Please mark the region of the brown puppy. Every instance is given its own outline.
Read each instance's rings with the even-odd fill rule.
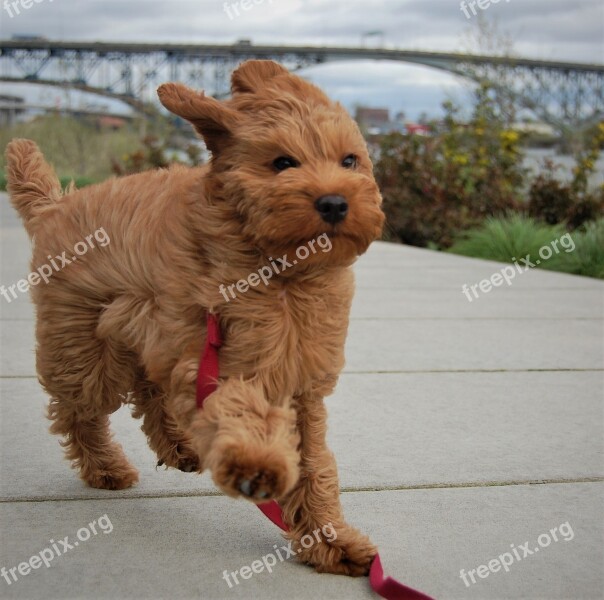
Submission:
[[[110,433],[108,416],[126,401],[133,403],[150,445],[164,464],[184,470],[210,470],[215,483],[229,496],[245,496],[256,502],[279,499],[300,559],[325,572],[365,575],[377,550],[367,538],[345,522],[341,512],[336,465],[325,441],[326,413],[323,398],[332,393],[344,361],[343,350],[353,289],[352,264],[380,234],[383,222],[380,197],[365,144],[358,128],[341,106],[330,101],[319,89],[271,61],[247,61],[232,76],[232,99],[223,103],[178,84],[164,84],[158,91],[161,102],[172,112],[190,121],[213,153],[209,166],[191,169],[178,166],[112,180],[63,195],[58,180],[33,142],[15,139],[7,149],[9,193],[34,243],[32,264],[35,269],[102,228],[111,242],[91,250],[31,289],[37,309],[37,371],[50,400],[51,432],[63,435],[67,456],[91,487],[123,489],[137,482],[138,474]],[[225,343],[220,351],[220,384],[201,410],[196,409],[195,384],[205,329],[205,314],[211,310],[218,314]],[[305,549],[298,543],[302,536],[332,522],[338,538]],[[301,260],[300,246],[309,249],[318,238],[330,242]],[[270,282],[250,277],[271,266]]]

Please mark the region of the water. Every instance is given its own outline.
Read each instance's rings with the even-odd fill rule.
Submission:
[[[535,175],[543,169],[544,161],[548,159],[552,160],[557,165],[561,166],[556,172],[557,177],[568,182],[573,178],[572,170],[575,166],[575,162],[572,156],[557,154],[555,150],[547,149],[525,149],[524,167],[528,169]],[[596,164],[596,168],[594,173],[590,179],[590,185],[595,187],[604,184],[604,154],[601,154]]]

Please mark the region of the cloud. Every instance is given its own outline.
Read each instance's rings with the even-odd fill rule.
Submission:
[[[476,25],[478,18],[466,19],[457,0],[267,0],[250,0],[249,9],[244,8],[241,0],[72,0],[44,0],[11,19],[2,14],[1,37],[7,38],[15,34],[38,34],[53,39],[156,42],[231,43],[239,39],[250,39],[256,44],[267,43],[298,45],[377,45],[382,37],[363,37],[367,31],[382,31],[385,46],[412,49],[458,51],[462,48],[464,33]],[[567,60],[582,62],[602,62],[604,54],[604,4],[599,0],[501,0],[482,12],[485,18],[498,21],[500,29],[511,34],[517,55],[537,58]],[[394,110],[404,109],[412,115],[421,105],[436,110],[450,89],[460,89],[459,83],[452,77],[427,68],[362,61],[354,63],[335,63],[307,71],[310,76],[349,106],[361,102],[379,106],[383,104]]]

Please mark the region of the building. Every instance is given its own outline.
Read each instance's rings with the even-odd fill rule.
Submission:
[[[16,120],[18,116],[25,112],[25,102],[24,98],[16,96],[2,94],[0,97],[0,127],[7,127],[12,125]]]

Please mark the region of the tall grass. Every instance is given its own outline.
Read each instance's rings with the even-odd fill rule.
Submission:
[[[75,177],[93,180],[101,180],[111,175],[111,158],[119,158],[135,150],[140,146],[139,135],[135,126],[129,125],[118,131],[99,129],[94,122],[58,115],[47,115],[26,123],[18,123],[10,127],[0,129],[0,167],[3,172],[5,163],[4,150],[9,141],[14,138],[27,138],[36,141],[47,159],[54,167],[59,176],[69,178]]]
[[[604,218],[600,218],[599,220],[587,223],[582,229],[573,233],[573,237],[577,246],[573,252],[565,255],[560,262],[558,270],[570,273],[583,275],[596,278],[604,279]]]
[[[539,266],[546,269],[599,278],[604,278],[604,219],[589,223],[584,227],[569,233],[559,225],[554,226],[541,223],[520,214],[511,214],[503,218],[489,218],[479,227],[464,233],[448,251],[453,253],[483,259],[509,263],[529,255],[534,259],[539,256],[539,250],[566,235],[571,235],[575,248],[559,249],[558,253],[554,252],[550,259],[541,261]]]
[[[487,218],[480,227],[469,231],[458,239],[449,251],[458,254],[502,262],[512,262],[514,258],[524,257],[528,254],[535,256],[541,247],[547,245],[564,234],[564,230],[559,226],[554,226],[543,224],[519,214],[512,214],[503,218]]]

